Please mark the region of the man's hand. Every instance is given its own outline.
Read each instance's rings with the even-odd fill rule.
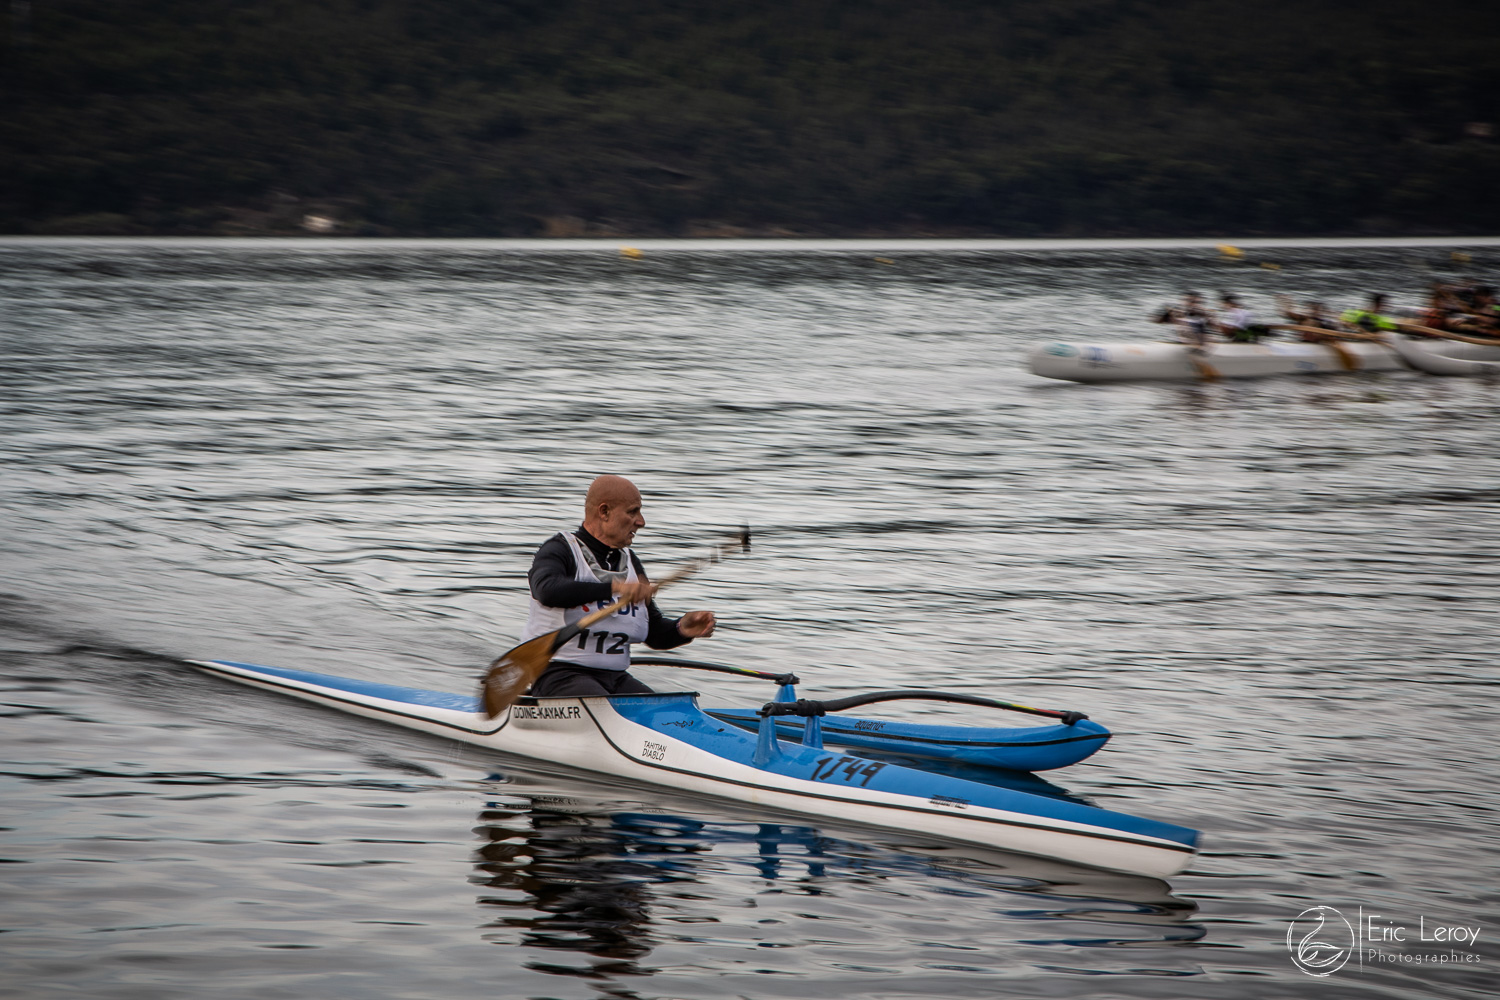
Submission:
[[[678,632],[683,636],[689,638],[707,637],[713,634],[716,626],[716,620],[714,615],[711,611],[701,610],[686,613],[679,618],[676,624]]]
[[[654,595],[656,587],[648,581],[639,579],[634,582],[615,581],[612,585],[612,593],[617,598],[626,598],[630,604],[644,603]]]

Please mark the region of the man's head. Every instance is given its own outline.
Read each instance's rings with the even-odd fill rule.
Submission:
[[[601,475],[591,483],[585,501],[584,528],[597,539],[614,548],[622,548],[630,545],[636,532],[646,524],[642,511],[642,498],[635,486],[627,479],[614,475]]]

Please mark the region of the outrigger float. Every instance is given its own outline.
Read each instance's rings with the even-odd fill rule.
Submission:
[[[1383,341],[1334,341],[1321,343],[1269,340],[1256,343],[1213,343],[1206,353],[1195,355],[1186,344],[1170,342],[1056,342],[1037,345],[1027,355],[1030,372],[1048,378],[1089,383],[1146,380],[1193,381],[1216,378],[1235,379],[1284,375],[1344,373],[1358,371],[1389,371],[1413,369],[1436,374],[1466,375],[1483,374],[1500,369],[1500,347],[1446,340],[1415,340],[1392,334]]]
[[[774,680],[778,696],[754,712],[700,709],[693,692],[587,697],[523,697],[491,720],[476,697],[228,661],[194,661],[194,665],[210,674],[369,718],[530,758],[825,819],[893,829],[1114,871],[1164,878],[1183,870],[1195,854],[1199,834],[1191,829],[1102,809],[1069,799],[1006,788],[1001,768],[1034,769],[1064,766],[1085,758],[1109,739],[1108,731],[1079,713],[1036,709],[962,694],[894,690],[822,702],[796,698],[797,677],[669,658],[637,658],[637,663],[654,662]],[[914,697],[1051,715],[1058,723],[1024,730],[937,726],[858,719],[824,723],[824,715],[868,704]],[[862,748],[867,755],[828,749],[830,743]],[[893,753],[917,767],[879,759]],[[921,769],[922,759],[933,761],[934,770]]]

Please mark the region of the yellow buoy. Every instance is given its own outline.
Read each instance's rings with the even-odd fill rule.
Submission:
[[[1242,258],[1244,254],[1242,250],[1234,246],[1225,244],[1217,245],[1216,249],[1224,256],[1234,258]]]
[[[640,249],[633,247],[625,246],[627,247],[621,247],[620,252],[622,256],[632,259],[640,259],[643,255]]]
[[[1458,263],[1470,263],[1472,259],[1469,254],[1457,251],[1453,251],[1450,255],[1451,261]]]
[[[875,257],[874,261],[881,264],[888,264],[886,265],[894,264],[894,260],[889,258],[881,257]]]
[[[1281,265],[1271,262],[1261,262],[1259,266],[1264,269],[1277,271],[1281,270]]]

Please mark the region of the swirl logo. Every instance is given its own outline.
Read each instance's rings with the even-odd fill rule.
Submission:
[[[1337,909],[1327,906],[1317,906],[1304,911],[1291,921],[1287,934],[1287,945],[1295,965],[1306,974],[1317,977],[1328,976],[1343,967],[1357,947],[1355,931]]]

